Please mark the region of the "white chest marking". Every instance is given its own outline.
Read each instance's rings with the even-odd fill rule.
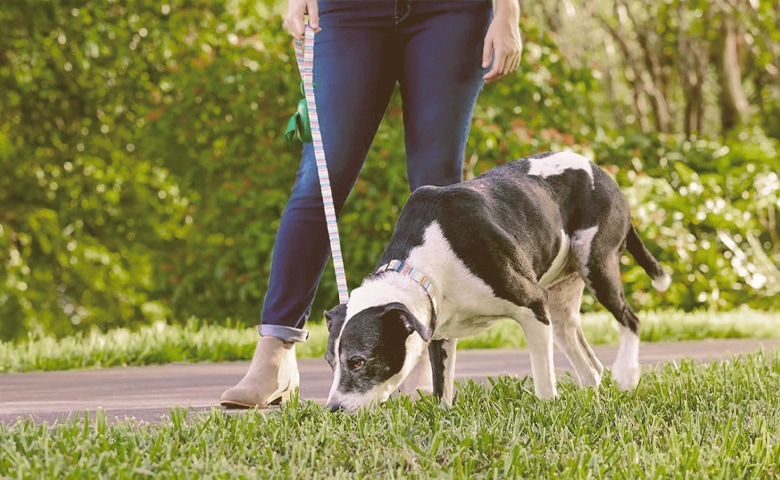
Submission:
[[[453,251],[440,226],[436,221],[426,227],[423,244],[411,250],[407,262],[423,272],[432,279],[439,299],[440,314],[434,333],[434,338],[458,338],[476,333],[471,327],[480,327],[475,330],[482,330],[495,320],[508,317],[517,307],[509,302],[495,296],[491,287],[468,269],[464,263]]]
[[[561,232],[561,245],[558,253],[547,271],[542,276],[538,281],[541,286],[546,288],[553,284],[558,278],[568,262],[571,241],[568,235],[567,236],[563,230]]]
[[[546,177],[559,175],[570,169],[585,171],[590,178],[593,188],[595,188],[593,173],[592,168],[592,164],[587,158],[572,152],[565,151],[541,158],[529,158],[530,166],[528,174],[537,176]]]

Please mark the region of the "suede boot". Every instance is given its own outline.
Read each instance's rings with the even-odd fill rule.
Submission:
[[[242,380],[238,384],[224,392],[221,397],[220,404],[228,408],[248,408],[257,407],[261,408],[287,401],[292,393],[299,387],[300,378],[296,360],[294,343],[286,343],[274,337],[260,337],[249,368]]]

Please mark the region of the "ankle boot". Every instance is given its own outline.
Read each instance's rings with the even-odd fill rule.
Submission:
[[[221,397],[220,404],[228,408],[248,408],[257,407],[261,408],[287,401],[292,393],[299,385],[299,373],[296,360],[294,343],[286,343],[274,337],[261,337],[258,341],[249,369],[243,378],[238,384],[224,392]]]

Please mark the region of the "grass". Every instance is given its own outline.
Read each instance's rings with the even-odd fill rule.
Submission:
[[[18,343],[0,343],[0,373],[47,370],[162,364],[174,362],[227,361],[251,359],[258,333],[254,329],[224,327],[191,321],[182,326],[161,323],[140,328],[135,333],[122,328],[105,333],[95,332],[57,340],[50,337],[34,338]],[[658,341],[695,340],[707,338],[780,338],[780,313],[739,310],[719,313],[709,312],[687,313],[669,311],[665,312],[643,312],[642,340],[646,342]],[[517,348],[525,345],[522,329],[512,321],[503,321],[479,335],[459,341],[459,348]],[[611,344],[618,343],[614,320],[607,312],[583,315],[583,330],[591,344]],[[318,357],[324,355],[327,333],[324,323],[311,323],[307,326],[311,333],[309,340],[297,346],[298,357]]]
[[[296,399],[279,410],[232,415],[216,410],[206,413],[171,412],[171,421],[158,426],[125,422],[109,425],[104,415],[51,426],[28,421],[12,426],[0,425],[0,478],[424,478],[486,478],[747,479],[779,478],[780,466],[780,351],[754,353],[726,362],[698,366],[689,360],[646,373],[635,392],[620,392],[608,377],[597,391],[562,383],[558,400],[542,402],[534,397],[530,380],[502,377],[484,386],[471,382],[460,385],[453,407],[445,410],[428,397],[412,404],[406,397],[393,398],[385,405],[351,415],[327,413],[321,405]]]

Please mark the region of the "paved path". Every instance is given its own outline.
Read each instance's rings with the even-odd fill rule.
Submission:
[[[226,363],[173,364],[161,366],[117,368],[56,372],[38,372],[0,375],[0,423],[13,424],[21,418],[30,418],[45,422],[62,422],[99,409],[104,409],[111,422],[130,418],[143,422],[158,422],[164,419],[172,407],[185,407],[198,411],[207,411],[216,406],[221,392],[241,379],[249,362]],[[643,343],[640,352],[640,363],[650,366],[690,358],[696,361],[713,361],[760,349],[780,348],[780,339],[772,340],[710,340],[697,342]],[[457,353],[456,380],[472,379],[483,382],[487,378],[506,374],[520,376],[530,375],[530,363],[526,350],[462,350]],[[299,362],[301,373],[301,398],[324,404],[332,378],[330,368],[323,359],[304,359]],[[594,349],[606,367],[615,359],[616,347],[602,346]],[[560,352],[556,351],[556,365],[567,370],[570,366]]]

